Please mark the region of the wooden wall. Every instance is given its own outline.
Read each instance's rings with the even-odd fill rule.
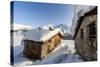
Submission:
[[[55,47],[59,45],[61,41],[61,38],[58,34],[56,35],[46,42],[42,45],[42,51],[41,58],[43,58],[55,48]]]
[[[25,54],[28,58],[37,59],[42,57],[40,57],[41,55],[41,47],[42,43],[30,41],[31,40],[24,40],[24,51],[23,49],[24,56]]]

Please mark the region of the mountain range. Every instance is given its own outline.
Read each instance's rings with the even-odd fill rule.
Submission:
[[[64,38],[71,36],[72,36],[71,29],[70,27],[65,24],[53,25],[55,24],[49,24],[47,25],[34,28],[31,26],[19,24],[14,24],[14,30],[20,30],[18,31],[29,30],[42,28],[41,29],[49,30],[51,28],[52,29],[59,28],[62,32],[64,34]]]

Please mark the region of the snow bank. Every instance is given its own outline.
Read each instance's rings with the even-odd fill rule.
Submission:
[[[12,45],[17,46],[21,45],[21,42],[24,36],[20,33],[13,32],[15,33],[13,33],[14,37],[13,35],[14,44]]]
[[[50,59],[44,63],[42,64],[52,64],[63,63],[67,63],[78,62],[82,62],[82,60],[81,60],[79,55],[71,54],[63,54],[56,56]]]

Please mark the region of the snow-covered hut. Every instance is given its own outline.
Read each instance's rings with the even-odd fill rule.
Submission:
[[[46,57],[46,55],[52,51],[55,47],[61,43],[61,36],[63,35],[61,31],[59,30],[61,29],[47,30],[39,29],[41,30],[37,29],[39,30],[35,29],[32,29],[34,30],[31,30],[25,33],[25,35],[22,41],[22,43],[24,46],[23,52],[25,56],[26,55],[28,58],[35,59],[41,59],[45,57]]]

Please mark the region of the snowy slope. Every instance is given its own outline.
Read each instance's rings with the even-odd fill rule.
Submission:
[[[54,63],[52,64],[56,63],[54,64],[58,63],[62,63],[75,62],[82,62],[82,61],[79,56],[79,55],[74,54],[75,52],[74,45],[74,41],[72,40],[62,40],[61,44],[54,49],[51,53],[47,55],[48,56],[43,59],[44,60],[39,61],[41,60],[31,60],[25,57],[25,55],[24,57],[22,53],[23,49],[23,45],[21,45],[21,41],[23,37],[23,35],[22,34],[18,34],[16,35],[15,33],[14,38],[14,62],[15,64],[13,65],[23,65],[21,66],[26,65],[32,65],[36,64],[34,65],[39,64],[50,64]]]

